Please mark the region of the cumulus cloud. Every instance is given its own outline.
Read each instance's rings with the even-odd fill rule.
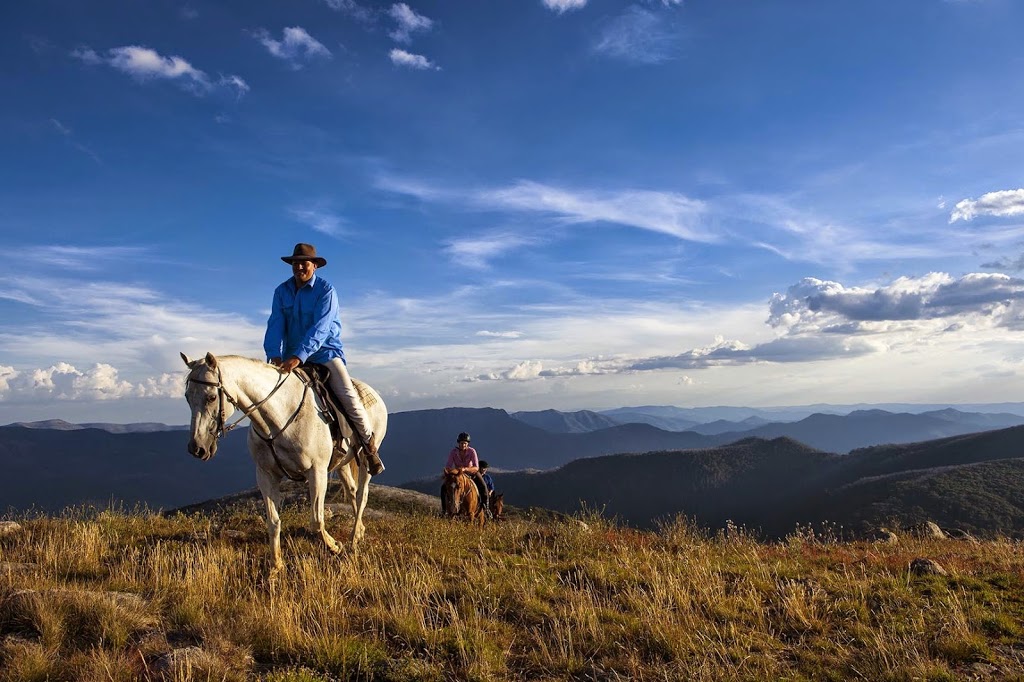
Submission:
[[[537,378],[540,374],[543,368],[541,362],[531,361],[523,361],[505,372],[487,373],[481,374],[465,380],[470,382],[479,381],[525,381]]]
[[[19,373],[12,366],[0,365],[0,399],[9,389],[11,380],[16,378]]]
[[[1024,215],[1024,188],[1020,189],[1004,190],[991,192],[983,195],[977,199],[964,199],[956,204],[948,222],[953,223],[960,220],[971,221],[977,216],[1011,217]]]
[[[636,5],[631,5],[606,25],[593,46],[595,52],[614,58],[641,64],[656,64],[673,59],[677,55],[679,39],[664,17],[655,12]]]
[[[401,49],[395,48],[390,51],[389,56],[393,64],[400,66],[421,70],[440,70],[440,68],[424,56],[410,53]]]
[[[274,56],[288,62],[295,68],[301,68],[301,61],[317,58],[331,59],[332,54],[325,46],[314,38],[303,27],[284,27],[281,41],[274,39],[264,28],[253,33],[256,39]]]
[[[999,273],[971,273],[957,279],[945,273],[930,273],[919,278],[902,277],[885,286],[873,288],[847,287],[837,282],[806,278],[789,288],[785,294],[774,294],[770,303],[769,325],[796,330],[828,330],[835,324],[840,331],[858,329],[841,323],[894,321],[899,322],[948,318],[967,315],[976,315],[992,318],[996,325],[1016,325],[1021,301],[1024,297],[1024,280]]]
[[[420,31],[429,31],[434,22],[425,16],[418,14],[405,3],[395,3],[390,7],[389,14],[397,23],[397,27],[388,34],[394,41],[407,44],[411,42],[411,34]]]
[[[68,362],[58,362],[48,367],[16,372],[13,367],[0,366],[0,396],[7,400],[114,400],[128,398],[180,397],[183,393],[181,375],[167,373],[154,377],[147,377],[136,384],[120,378],[118,369],[106,363],[96,363],[90,368],[81,371]]]
[[[234,75],[223,76],[214,84],[205,72],[197,68],[180,56],[164,56],[150,48],[138,45],[131,45],[109,49],[104,56],[89,47],[80,47],[70,53],[75,58],[89,65],[105,64],[129,75],[137,81],[163,80],[174,81],[193,94],[202,95],[214,89],[215,85],[235,90],[239,96],[250,89],[241,77]]]
[[[181,80],[198,88],[209,89],[210,83],[207,75],[179,56],[164,57],[151,48],[134,45],[109,49],[108,62],[111,66],[140,80],[159,79]]]
[[[581,9],[586,6],[588,0],[542,0],[544,6],[549,9],[561,14],[571,10]]]

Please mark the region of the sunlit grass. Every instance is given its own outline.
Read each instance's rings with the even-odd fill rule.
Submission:
[[[0,682],[18,680],[349,680],[481,680],[964,679],[985,674],[994,679],[1024,679],[1024,555],[1021,544],[1004,540],[981,543],[904,537],[898,545],[837,542],[828,535],[801,531],[778,543],[762,543],[736,527],[711,536],[680,520],[649,533],[623,528],[595,516],[542,525],[519,520],[488,526],[483,533],[467,525],[409,512],[372,521],[359,554],[336,557],[303,530],[306,511],[298,508],[285,514],[285,571],[271,573],[263,521],[248,511],[214,517],[113,513],[24,519],[22,530],[0,540],[0,566]],[[934,558],[948,570],[948,576],[913,576],[907,568],[914,557]],[[349,528],[338,518],[331,529],[342,538]]]

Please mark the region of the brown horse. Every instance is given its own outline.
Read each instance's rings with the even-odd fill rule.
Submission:
[[[476,484],[470,476],[457,469],[445,468],[442,493],[449,518],[457,516],[464,516],[470,521],[477,524],[482,528],[484,524],[486,515],[480,500]]]
[[[503,520],[503,493],[492,493],[490,497],[490,509],[492,517],[495,521],[499,520]]]

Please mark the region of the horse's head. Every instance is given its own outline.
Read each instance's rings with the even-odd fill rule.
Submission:
[[[468,482],[468,477],[463,474],[460,469],[454,468],[444,468],[443,494],[446,507],[449,513],[453,515],[458,514],[461,508],[462,496],[462,491]]]
[[[190,370],[186,383],[185,396],[191,410],[191,435],[188,445],[188,452],[206,462],[216,453],[219,437],[234,408],[224,391],[220,369],[216,359],[211,353],[207,353],[204,359],[192,360],[182,353],[181,357]]]
[[[503,518],[503,493],[495,493],[490,496],[490,502],[491,512],[494,519],[499,520]]]

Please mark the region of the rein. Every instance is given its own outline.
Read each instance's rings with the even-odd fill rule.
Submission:
[[[217,367],[217,382],[207,381],[189,376],[184,383],[193,382],[217,389],[217,397],[219,401],[217,408],[217,439],[238,426],[243,421],[263,406],[288,380],[288,374],[283,374],[276,384],[265,397],[248,408],[244,408],[224,390],[224,380]],[[253,427],[253,431],[266,442],[271,443],[289,427],[302,410],[306,400],[306,395],[309,391],[309,385],[300,377],[298,381],[302,381],[302,398],[299,402],[299,406],[285,424],[274,434],[265,436]],[[224,403],[225,399],[242,412],[242,416],[232,423],[225,426],[224,409]],[[255,427],[254,423],[249,425]]]

